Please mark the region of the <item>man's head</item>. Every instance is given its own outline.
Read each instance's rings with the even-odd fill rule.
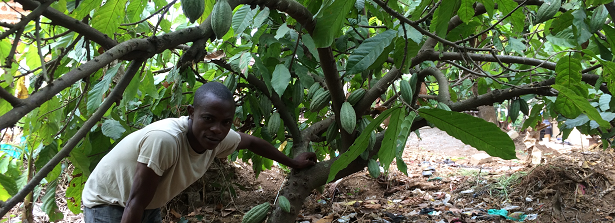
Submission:
[[[227,87],[220,83],[216,82],[210,82],[199,87],[195,93],[193,104],[188,106],[188,110],[190,122],[188,134],[189,141],[194,150],[201,153],[206,150],[213,149],[226,137],[232,125],[235,111],[235,106],[232,94]]]

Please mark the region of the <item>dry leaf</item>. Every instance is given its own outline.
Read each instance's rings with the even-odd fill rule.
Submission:
[[[315,222],[318,223],[331,223],[333,221],[334,217],[334,216],[335,215],[331,214],[327,216],[324,216],[326,217],[320,219],[317,221]]]
[[[172,215],[176,218],[180,218],[182,216],[180,214],[173,209],[170,210],[172,211],[170,211]]]

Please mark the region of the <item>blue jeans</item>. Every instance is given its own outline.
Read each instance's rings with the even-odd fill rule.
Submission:
[[[124,207],[113,205],[100,205],[92,208],[84,207],[85,223],[117,223],[121,222],[122,216],[124,211]],[[149,209],[144,211],[141,223],[162,223],[160,208],[155,209]]]

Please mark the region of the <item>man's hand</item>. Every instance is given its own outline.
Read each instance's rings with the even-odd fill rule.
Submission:
[[[296,156],[294,160],[293,158],[293,164],[294,164],[293,168],[296,169],[301,169],[305,168],[310,167],[316,164],[316,154],[312,152],[305,152]]]

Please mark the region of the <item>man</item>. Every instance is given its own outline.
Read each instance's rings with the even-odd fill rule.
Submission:
[[[85,185],[82,198],[86,223],[110,222],[108,223],[161,222],[160,208],[203,175],[215,157],[226,157],[237,149],[249,149],[255,153],[296,169],[306,168],[315,164],[315,153],[302,153],[294,159],[290,159],[266,141],[250,135],[231,130],[235,111],[235,106],[232,94],[224,85],[216,82],[208,82],[195,91],[194,105],[188,107],[189,116],[165,119],[151,124],[129,135],[119,142],[100,162],[92,173]]]

